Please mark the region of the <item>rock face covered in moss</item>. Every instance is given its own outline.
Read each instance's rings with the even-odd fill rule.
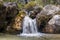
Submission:
[[[54,15],[59,14],[58,12],[60,11],[60,8],[53,5],[48,5],[44,7],[43,10],[40,12],[40,14],[37,15],[37,26],[38,26],[38,31],[40,31],[40,32],[45,32],[46,33],[48,31],[48,33],[54,33],[52,29],[53,29],[52,26],[48,26],[48,23],[49,21]],[[51,31],[49,29],[51,29]],[[47,28],[45,29],[45,28]],[[48,30],[49,30],[49,31]]]

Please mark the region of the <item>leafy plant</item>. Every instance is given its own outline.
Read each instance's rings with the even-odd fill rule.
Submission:
[[[32,1],[27,4],[25,6],[26,9],[29,9],[35,6],[36,5],[35,1]]]

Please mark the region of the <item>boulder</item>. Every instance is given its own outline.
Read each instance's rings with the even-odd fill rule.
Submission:
[[[23,32],[22,31],[22,26],[23,20],[26,14],[25,11],[19,11],[19,12],[16,17],[15,15],[15,19],[14,17],[12,21],[10,24],[7,28],[7,31],[10,33],[14,33],[12,34],[16,33],[14,34],[19,33]]]
[[[54,5],[53,5],[49,4],[51,5],[46,5],[40,13],[40,15],[53,15],[51,16],[55,15],[59,10],[60,12],[60,8]]]
[[[7,25],[9,25],[17,14],[18,14],[19,11],[18,10],[17,4],[14,2],[4,2],[4,4],[3,4],[6,8],[6,17]]]
[[[47,15],[53,15],[59,11],[60,11],[60,8],[54,5],[48,5],[44,7],[43,10],[45,11],[44,14],[45,14],[46,11],[46,16]],[[41,13],[42,15],[42,12]]]
[[[14,2],[3,2],[0,0],[0,31],[6,31],[7,26],[11,25],[9,24],[13,22],[12,21],[18,13],[18,8],[16,3]]]
[[[37,20],[38,31],[42,32],[46,25],[46,23],[47,25],[49,21],[54,15],[59,14],[60,14],[60,8],[54,5],[46,5],[42,10],[37,16],[36,18]]]
[[[60,33],[60,15],[56,15],[52,17],[53,18],[49,20],[48,24],[49,25],[45,27],[45,32],[50,33]]]
[[[18,7],[16,3],[14,2],[5,2],[3,5],[6,7],[7,11],[7,17],[15,17],[18,12]]]
[[[36,20],[37,22],[37,27],[39,32],[43,32],[43,30],[48,22],[52,17],[53,16],[48,15],[50,16],[46,15],[41,15],[35,19],[38,19]]]

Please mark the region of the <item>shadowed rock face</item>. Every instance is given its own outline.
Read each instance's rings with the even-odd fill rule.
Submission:
[[[6,3],[1,3],[0,6],[0,30],[2,31],[6,30],[7,26],[11,23],[13,17],[14,18],[17,14],[18,12],[17,8],[18,8],[16,3],[13,3],[10,2]]]
[[[43,32],[43,30],[48,22],[52,17],[51,15],[47,16],[48,15],[40,15],[37,19],[37,24],[38,30],[39,32]]]
[[[0,5],[0,30],[1,32],[3,28],[5,31],[6,24],[7,26],[5,19],[6,21],[6,15],[7,11],[6,13],[6,8],[3,4],[2,2]],[[5,26],[5,27],[4,28],[4,26]]]
[[[44,32],[49,33],[60,33],[60,15],[56,15],[51,18],[53,19],[50,19],[48,23],[43,30]]]
[[[35,19],[37,14],[33,11],[30,11],[30,15],[29,16],[33,19]]]
[[[14,1],[13,3],[11,2],[6,2],[8,3],[4,3],[4,5],[7,9],[7,17],[12,17],[16,16],[17,12],[18,14],[18,9],[17,11],[18,7],[17,5]]]
[[[42,8],[38,6],[35,6],[33,11],[30,11],[29,15],[32,19],[36,18],[37,14],[39,14],[41,12]]]
[[[53,19],[50,19],[43,29],[42,28],[43,32],[48,33],[60,33],[60,15],[56,15],[51,18]]]
[[[8,24],[10,24],[13,18],[18,14],[18,10],[16,9],[18,9],[17,4],[13,2],[14,3],[10,2],[7,3],[4,3],[4,6],[6,6],[7,10],[6,16],[7,14],[6,19],[8,22]]]
[[[48,31],[48,33],[54,33],[54,30],[53,30],[54,28],[52,27],[52,25],[50,26],[50,25],[48,25],[49,20],[51,19],[53,16],[57,14],[60,14],[59,12],[60,10],[59,7],[57,7],[53,5],[48,5],[43,8],[43,10],[38,14],[36,19],[37,19],[38,30],[39,32],[47,32]],[[47,27],[46,27],[47,26]],[[48,26],[49,26],[49,27]],[[45,28],[46,28],[46,29]],[[50,30],[51,29],[51,30]]]
[[[54,33],[60,33],[60,15],[57,15],[53,16],[53,18],[47,23],[50,25],[51,25],[53,32]]]

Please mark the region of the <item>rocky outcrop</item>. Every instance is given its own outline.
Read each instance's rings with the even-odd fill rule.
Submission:
[[[52,29],[54,33],[60,33],[60,15],[57,15],[53,16],[53,18],[47,23],[52,26]]]
[[[46,28],[48,29],[45,31],[45,30],[43,29],[47,26],[50,26],[51,25],[47,25],[50,19],[55,15],[60,14],[59,10],[60,12],[60,8],[56,6],[52,5],[48,5],[44,7],[42,11],[38,14],[36,20],[37,18],[37,21],[38,31],[43,32],[44,32],[44,31],[46,32],[47,31],[49,32],[51,32],[47,30],[49,29],[52,29],[52,27],[48,28],[50,27]]]
[[[7,31],[10,33],[16,33],[14,34],[19,33],[23,32],[22,31],[22,27],[23,19],[25,17],[26,13],[24,11],[20,11],[17,15],[16,17],[15,15],[15,19],[14,17],[12,21],[10,24],[7,28]]]
[[[54,5],[46,5],[40,13],[40,15],[53,15],[51,16],[55,15],[59,10],[60,12],[60,8]]]
[[[56,15],[51,18],[53,19],[50,19],[48,23],[43,30],[45,33],[60,33],[60,15]]]
[[[5,2],[7,3],[3,2],[5,3],[1,2],[0,3],[0,31],[5,31],[7,27],[12,21],[12,19],[16,16],[18,12],[17,8],[18,8],[16,3],[15,2],[11,3],[13,2]]]

